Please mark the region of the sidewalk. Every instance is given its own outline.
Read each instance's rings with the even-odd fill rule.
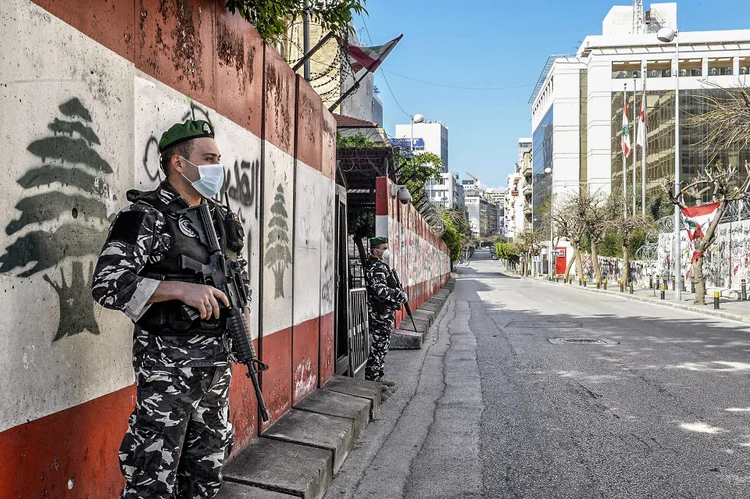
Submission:
[[[384,398],[381,383],[335,375],[324,385],[297,403],[278,420],[245,448],[232,456],[224,468],[224,483],[215,499],[282,499],[286,498],[321,499],[331,485],[332,481],[370,423],[378,420]],[[404,337],[400,341],[409,343],[404,348],[421,350],[429,328],[442,308],[454,286],[456,279],[452,278],[418,309],[414,310],[416,331],[399,331],[393,335]]]
[[[671,287],[665,291],[665,299],[661,299],[659,290],[634,287],[632,295],[627,287],[624,292],[620,292],[618,283],[608,283],[608,290],[596,289],[596,284],[588,281],[586,287],[580,286],[578,282],[563,284],[562,277],[559,278],[559,282],[550,281],[545,277],[536,277],[534,281],[541,281],[550,285],[565,286],[588,292],[615,295],[627,299],[645,302],[675,308],[750,324],[750,301],[741,301],[736,290],[730,290],[730,296],[721,296],[719,310],[713,309],[713,292],[720,290],[716,288],[708,288],[706,295],[706,305],[693,305],[694,294],[689,292],[689,286],[687,292],[682,292],[682,298],[679,303],[675,302],[675,292]],[[500,272],[511,277],[521,278],[511,273],[504,270]],[[721,290],[726,294],[728,290]]]

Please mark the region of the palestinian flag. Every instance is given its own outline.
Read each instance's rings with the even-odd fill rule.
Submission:
[[[681,208],[683,223],[685,224],[693,252],[691,263],[703,255],[695,251],[695,240],[704,238],[706,232],[709,226],[714,219],[720,203],[718,202],[713,203],[689,208]]]
[[[349,45],[348,52],[352,69],[355,74],[359,72],[363,68],[371,72],[375,72],[396,45],[402,39],[403,34],[381,46],[366,47],[362,46]]]
[[[630,140],[629,129],[628,110],[627,103],[625,103],[623,111],[621,144],[623,153],[626,158],[630,156],[631,152]]]

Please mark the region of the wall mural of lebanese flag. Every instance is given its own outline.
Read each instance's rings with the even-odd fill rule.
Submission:
[[[720,203],[718,202],[708,204],[689,208],[681,207],[681,211],[684,223],[686,228],[693,252],[691,259],[691,263],[703,255],[695,250],[695,240],[704,238],[706,232],[711,223],[714,219]]]

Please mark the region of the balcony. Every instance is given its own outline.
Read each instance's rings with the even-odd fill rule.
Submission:
[[[521,173],[524,177],[531,176],[532,174],[532,166],[530,162],[526,161],[525,160],[521,166],[520,174]]]
[[[525,197],[527,197],[531,196],[533,191],[532,186],[533,185],[527,184],[526,184],[523,189],[523,193]]]
[[[530,215],[533,213],[533,209],[531,205],[525,205],[523,209],[524,216],[525,215]]]

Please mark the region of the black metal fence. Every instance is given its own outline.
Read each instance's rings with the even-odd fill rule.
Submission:
[[[349,365],[349,375],[353,377],[365,366],[369,352],[369,335],[368,316],[367,293],[366,288],[357,288],[349,290],[348,325]]]

